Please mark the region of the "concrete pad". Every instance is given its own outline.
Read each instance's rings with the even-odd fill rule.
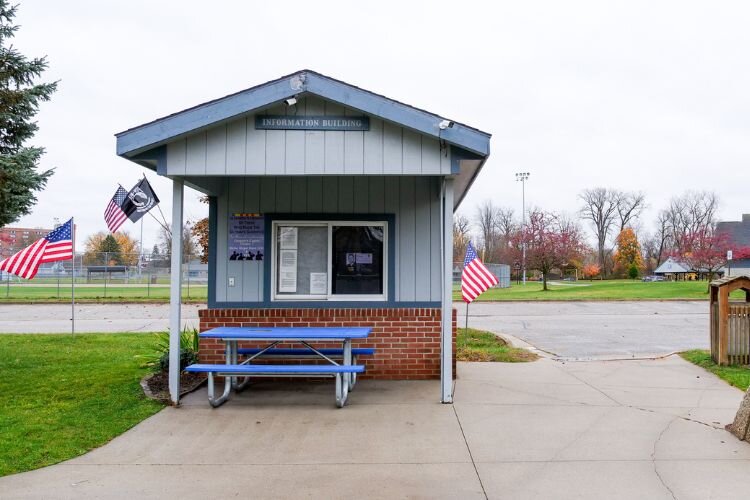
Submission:
[[[673,500],[672,496],[659,480],[650,461],[612,461],[600,462],[550,462],[478,463],[477,467],[489,499],[538,500],[564,500],[568,499],[619,500],[647,499],[652,500]]]
[[[255,407],[248,405],[234,404],[230,401],[218,409],[196,407],[168,408],[117,438],[105,446],[72,461],[77,464],[290,464],[369,463],[438,463],[471,462],[452,407],[437,403],[426,405],[391,404],[387,405],[352,405],[340,410],[332,406],[302,406]]]
[[[748,471],[750,471],[750,461],[746,460],[657,460],[656,465],[660,475],[673,492],[675,497],[681,500],[734,500],[745,499],[749,497]]]
[[[233,498],[274,499],[285,498],[336,499],[369,498],[479,499],[485,498],[471,462],[455,464],[390,464],[272,465],[232,465],[210,466],[180,465],[64,465],[9,477],[2,480],[3,498],[10,500],[47,498],[64,499],[97,498],[106,499]]]
[[[512,407],[456,404],[456,408],[474,459],[477,463],[513,461],[596,460],[650,460],[655,442],[666,425],[676,417],[620,407],[580,407],[530,406]],[[565,418],[559,418],[564,412]]]
[[[319,498],[370,497],[393,498],[481,498],[484,487],[489,498],[593,498],[672,498],[744,498],[750,489],[750,446],[723,430],[723,425],[731,422],[742,393],[677,357],[662,361],[561,363],[547,359],[525,364],[459,363],[455,405],[438,404],[438,382],[361,381],[344,410],[333,407],[333,384],[296,381],[290,384],[259,382],[218,409],[209,408],[204,388],[186,397],[182,408],[166,408],[106,445],[79,458],[36,471],[0,478],[0,495],[4,498],[135,498],[252,496],[256,498],[302,497]]]
[[[702,460],[706,459],[727,460],[750,460],[750,444],[740,441],[730,433],[723,429],[718,429],[704,425],[676,418],[669,424],[656,444],[654,457],[659,460]]]

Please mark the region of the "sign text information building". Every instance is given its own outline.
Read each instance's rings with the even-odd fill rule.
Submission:
[[[269,130],[300,130],[345,131],[366,131],[370,129],[369,117],[365,116],[300,116],[269,115],[265,116],[256,116],[255,121],[255,128]]]

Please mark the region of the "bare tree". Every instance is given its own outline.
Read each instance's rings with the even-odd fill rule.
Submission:
[[[486,200],[478,206],[476,216],[476,223],[480,230],[482,256],[483,260],[492,254],[494,248],[497,229],[497,221],[498,211],[491,200]]]
[[[589,220],[592,224],[597,242],[597,250],[598,262],[603,274],[606,274],[605,270],[606,260],[606,242],[619,215],[618,210],[620,196],[619,192],[605,188],[597,187],[598,188],[588,189],[579,194],[579,198],[583,201],[584,205],[580,210],[580,214],[583,219]]]
[[[620,221],[620,225],[618,234],[638,218],[646,207],[645,200],[645,195],[641,192],[617,192],[617,213]]]
[[[712,230],[715,225],[719,202],[717,195],[713,192],[701,191],[687,191],[682,195],[671,199],[668,208],[663,211],[666,225],[669,232],[669,242],[674,246],[674,250],[680,252],[685,249],[679,247],[686,242],[686,236],[692,234],[699,234],[708,230]]]
[[[499,207],[496,212],[496,228],[500,236],[507,241],[518,227],[515,217],[514,209]]]
[[[471,224],[469,219],[465,216],[461,214],[456,214],[453,219],[453,258],[455,263],[462,260],[465,254],[470,237],[470,228]]]

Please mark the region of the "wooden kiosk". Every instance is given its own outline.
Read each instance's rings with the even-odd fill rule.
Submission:
[[[744,276],[737,276],[716,280],[711,283],[710,296],[710,318],[711,354],[713,361],[720,365],[739,364],[745,365],[750,364],[750,277]],[[745,290],[745,302],[731,302],[728,297],[735,290]]]

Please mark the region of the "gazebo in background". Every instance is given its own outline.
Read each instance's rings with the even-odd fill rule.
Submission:
[[[720,365],[737,364],[745,365],[750,364],[750,277],[744,276],[738,276],[719,279],[712,282],[710,292],[710,318],[711,352],[712,360]],[[730,294],[737,290],[745,291],[745,302],[729,300]]]

